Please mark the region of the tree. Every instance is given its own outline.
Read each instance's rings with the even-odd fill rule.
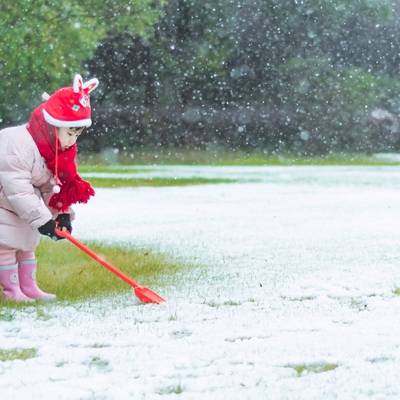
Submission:
[[[398,13],[389,0],[170,0],[162,10],[161,17],[154,28],[154,34],[144,38],[133,33],[108,32],[90,63],[90,69],[109,84],[101,97],[100,108],[113,112],[102,113],[102,128],[114,131],[97,143],[123,148],[140,145],[202,145],[214,144],[232,147],[261,147],[274,150],[298,150],[306,152],[325,152],[331,149],[368,149],[364,138],[371,138],[372,130],[365,125],[372,107],[399,104],[395,101],[397,82],[396,74],[399,57],[396,47],[400,36]]]
[[[85,73],[86,69],[82,62],[91,57],[100,41],[111,31],[126,31],[145,36],[149,35],[155,22],[158,18],[162,2],[150,0],[123,0],[116,2],[108,0],[89,0],[85,1],[65,0],[61,2],[54,0],[15,0],[11,2],[2,2],[0,6],[0,84],[0,124],[4,125],[25,120],[32,108],[40,102],[40,95],[44,90],[51,92],[63,85],[69,85],[75,72]]]

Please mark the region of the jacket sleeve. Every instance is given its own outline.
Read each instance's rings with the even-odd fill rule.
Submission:
[[[41,197],[36,193],[31,180],[32,168],[26,160],[14,154],[8,154],[0,158],[0,183],[3,188],[3,192],[14,211],[20,218],[30,224],[33,229],[37,229],[53,217],[44,203]]]
[[[56,182],[52,179],[46,182],[42,185],[38,187],[43,199],[43,201],[47,207],[50,211],[54,219],[58,214],[57,210],[50,207],[49,204],[50,199],[54,193],[53,188],[55,183]]]

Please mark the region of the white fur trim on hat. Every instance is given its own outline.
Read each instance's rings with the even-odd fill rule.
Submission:
[[[93,120],[89,119],[75,120],[73,121],[59,120],[53,117],[44,109],[43,108],[43,112],[45,120],[50,124],[57,127],[87,127],[91,126]]]

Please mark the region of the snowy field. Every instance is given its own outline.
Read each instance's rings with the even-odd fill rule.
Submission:
[[[211,176],[239,178],[243,183],[234,184],[154,188],[98,189],[96,198],[87,205],[78,207],[74,233],[80,239],[123,243],[155,249],[194,266],[182,273],[174,286],[151,287],[169,300],[166,305],[140,305],[129,291],[120,297],[69,306],[46,306],[42,315],[29,308],[18,312],[12,321],[0,320],[1,349],[38,348],[37,358],[0,362],[0,399],[201,399],[222,400],[267,399],[320,400],[341,399],[400,399],[400,297],[393,293],[400,285],[400,169],[395,167],[253,167],[235,168],[165,167],[156,176]]]

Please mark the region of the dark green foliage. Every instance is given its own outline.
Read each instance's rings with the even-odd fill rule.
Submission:
[[[146,36],[152,31],[152,27],[159,17],[161,3],[153,0],[121,0],[117,1],[107,0],[89,0],[85,1],[69,0],[58,1],[54,0],[15,0],[0,2],[0,122],[2,126],[26,120],[33,108],[40,103],[42,91],[52,92],[62,86],[71,85],[73,74],[80,71],[84,76],[87,69],[83,62],[92,56],[97,46],[109,32],[126,32]]]
[[[383,150],[381,143],[381,138],[375,126],[368,123],[368,118],[373,108],[382,106],[389,97],[395,95],[399,88],[398,82],[386,76],[374,75],[360,68],[351,67],[333,66],[329,60],[320,58],[294,58],[281,67],[281,86],[278,91],[282,109],[289,118],[284,131],[294,133],[283,138],[284,142],[291,144],[292,148],[300,150],[306,149],[309,154],[335,152],[342,150],[349,151],[353,149],[360,151]]]

